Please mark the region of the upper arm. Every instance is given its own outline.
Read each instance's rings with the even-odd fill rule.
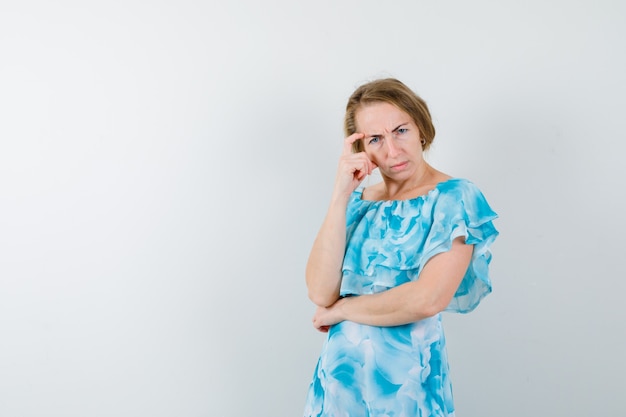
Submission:
[[[448,306],[465,275],[469,266],[472,257],[473,249],[473,245],[465,244],[465,237],[457,237],[452,242],[450,250],[435,255],[427,261],[421,272],[417,281],[415,281],[414,290],[421,297],[425,297],[426,304],[433,315],[443,310]]]

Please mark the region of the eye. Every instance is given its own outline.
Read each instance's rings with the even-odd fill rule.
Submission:
[[[408,128],[400,128],[396,130],[398,134],[403,134],[407,132],[408,132]]]
[[[380,138],[376,136],[372,137],[371,137],[368,143],[368,144],[372,145],[370,144],[375,144],[379,142],[380,140]]]

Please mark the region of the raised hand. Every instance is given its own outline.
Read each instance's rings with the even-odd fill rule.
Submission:
[[[366,176],[370,175],[377,165],[369,159],[365,152],[353,153],[352,148],[353,143],[364,138],[364,134],[360,133],[354,133],[345,139],[342,153],[339,161],[339,165],[335,183],[335,192],[343,196],[348,196],[356,189]]]

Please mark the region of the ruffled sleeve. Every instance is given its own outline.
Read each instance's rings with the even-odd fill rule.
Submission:
[[[490,247],[499,234],[492,222],[498,216],[490,207],[481,191],[472,183],[466,180],[459,180],[446,182],[440,189],[440,194],[430,207],[432,219],[432,224],[426,239],[423,253],[420,260],[420,271],[429,259],[438,254],[450,250],[454,239],[458,237],[464,237],[466,244],[474,245],[473,254],[468,268],[464,277],[451,302],[445,310],[460,313],[467,313],[475,309],[482,299],[492,291],[488,267],[492,257]]]

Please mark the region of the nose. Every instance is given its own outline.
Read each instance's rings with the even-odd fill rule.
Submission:
[[[395,142],[395,138],[391,134],[385,141],[387,148],[388,156],[390,157],[394,157],[398,155],[399,151],[399,150],[396,143]]]

